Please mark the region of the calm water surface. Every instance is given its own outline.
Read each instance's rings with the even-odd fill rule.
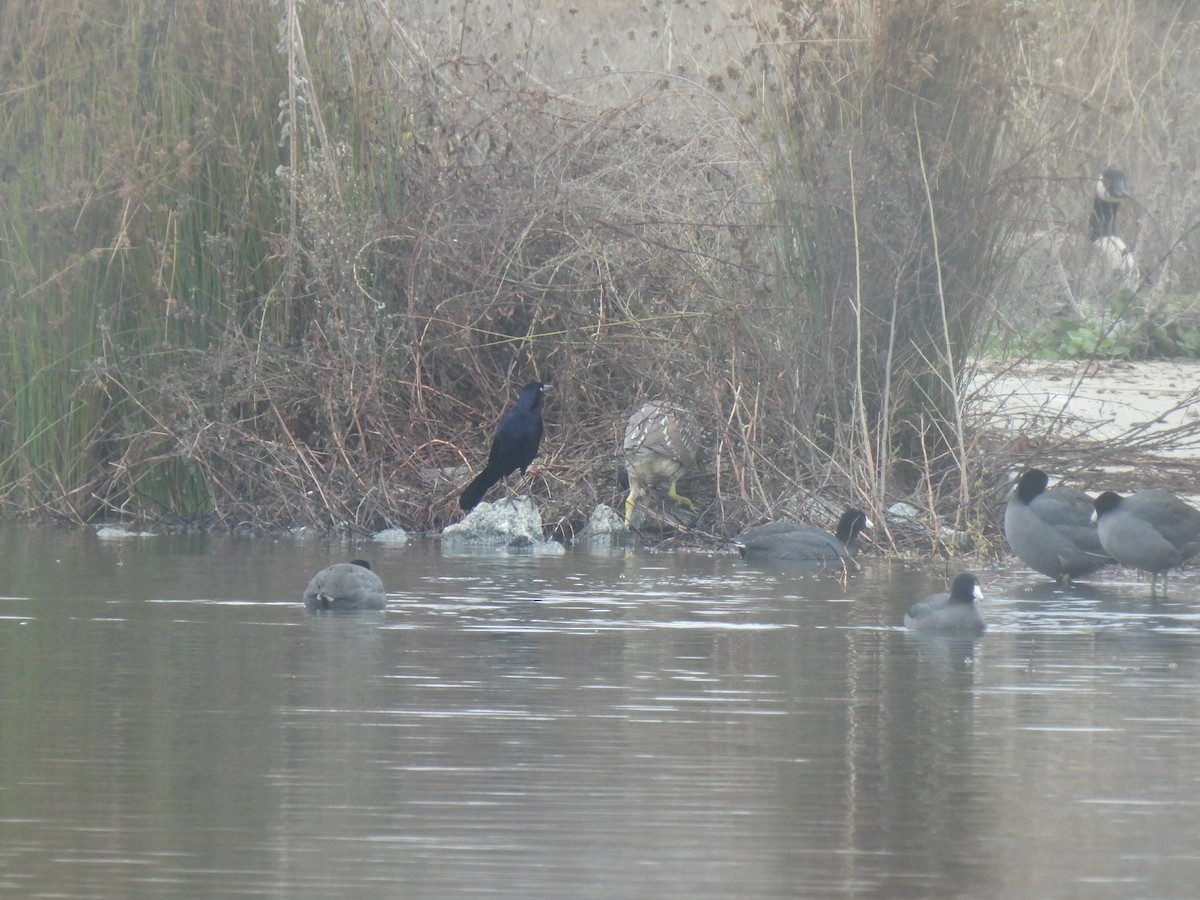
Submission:
[[[911,601],[944,585],[935,574],[874,560],[848,583],[749,566],[730,555],[571,552],[556,558],[443,555],[435,541],[402,548],[208,537],[99,540],[93,533],[0,529],[0,895],[16,897],[692,897],[1196,897],[1200,864],[1200,576],[1173,578],[1171,601],[1151,605],[1147,583],[1118,572],[1065,594],[1023,570],[983,571],[989,633],[976,644],[917,640],[894,627]],[[356,555],[371,557],[391,595],[385,613],[322,617],[307,615],[297,599],[313,570]]]

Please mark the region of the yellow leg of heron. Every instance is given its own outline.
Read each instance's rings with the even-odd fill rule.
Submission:
[[[625,505],[625,516],[624,523],[627,528],[631,526],[632,517],[638,493],[638,488],[636,482],[630,478],[630,490]]]
[[[676,487],[673,481],[668,489],[668,497],[676,503],[684,506],[694,513],[696,511],[693,502],[689,499],[680,495],[676,491]]]

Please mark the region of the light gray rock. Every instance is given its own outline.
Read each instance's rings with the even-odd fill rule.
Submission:
[[[888,507],[885,514],[886,518],[889,523],[915,523],[919,522],[921,515],[920,511],[913,505],[901,501],[894,503]]]
[[[583,539],[587,539],[626,534],[628,531],[620,515],[613,509],[605,504],[600,504],[595,507],[579,537]]]
[[[526,551],[534,553],[559,555],[566,552],[560,543],[544,539],[540,510],[529,495],[515,498],[506,498],[491,503],[481,502],[462,521],[446,526],[441,533],[444,547],[457,550],[488,548]]]
[[[374,534],[372,539],[376,542],[398,546],[406,545],[409,541],[408,533],[403,529],[397,527],[382,530]]]

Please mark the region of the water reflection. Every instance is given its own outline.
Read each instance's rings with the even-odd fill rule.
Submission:
[[[749,566],[729,555],[570,552],[562,557],[442,556],[435,543],[369,550],[391,598],[383,614],[307,616],[298,597],[312,571],[358,554],[334,545],[199,537],[98,541],[88,533],[1,529],[0,550],[8,564],[0,607],[0,887],[16,896],[450,896],[487,892],[516,897],[780,897],[859,893],[880,896],[1188,896],[1193,888],[1200,716],[1200,584],[1187,574],[1173,581],[1171,601],[1151,605],[1143,583],[1117,576],[1064,590],[1018,570],[984,573],[986,636],[967,642],[907,635],[897,624],[914,599],[944,588],[946,577],[873,560],[845,581]]]

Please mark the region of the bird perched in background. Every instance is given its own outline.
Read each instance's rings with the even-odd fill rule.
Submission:
[[[468,513],[478,504],[491,486],[517,469],[524,473],[538,453],[544,428],[542,409],[543,394],[552,387],[549,383],[531,382],[522,388],[515,404],[502,417],[496,428],[486,466],[465,488],[460,497],[461,508]]]
[[[1022,473],[1006,507],[1003,524],[1005,535],[1014,553],[1027,566],[1063,584],[1070,584],[1072,578],[1086,576],[1113,562],[1103,550],[1093,516],[1093,499],[1083,491],[1062,486],[1047,490],[1048,475],[1039,469],[1030,469]]]
[[[905,628],[917,632],[967,636],[980,634],[986,630],[986,624],[974,604],[983,597],[976,576],[969,573],[960,573],[952,583],[950,592],[932,595],[913,605],[906,614],[903,621]]]
[[[857,552],[859,536],[862,531],[873,526],[863,510],[849,507],[842,515],[833,534],[823,529],[788,521],[774,522],[750,528],[735,538],[734,542],[743,558],[751,560],[786,560],[816,562],[826,565],[853,559]]]
[[[1111,491],[1103,493],[1095,499],[1094,506],[1099,538],[1104,551],[1121,564],[1151,572],[1151,595],[1155,596],[1158,574],[1162,575],[1163,597],[1167,596],[1167,570],[1178,567],[1200,551],[1200,511],[1171,493],[1161,490],[1146,490],[1124,498]]]
[[[343,611],[348,610],[383,610],[386,605],[386,597],[381,579],[371,569],[367,560],[356,559],[349,563],[338,563],[321,570],[310,581],[303,595],[305,605],[311,610]]]
[[[1120,167],[1108,166],[1101,173],[1095,185],[1093,209],[1089,219],[1089,238],[1095,247],[1102,253],[1107,264],[1112,273],[1120,276],[1126,287],[1137,289],[1140,279],[1140,274],[1132,251],[1121,238],[1116,235],[1116,219],[1121,200],[1129,197],[1125,172]]]
[[[1103,237],[1115,236],[1116,230],[1116,218],[1121,200],[1129,197],[1126,176],[1121,167],[1109,166],[1102,171],[1095,184],[1093,210],[1089,219],[1089,237],[1093,242]]]
[[[676,493],[676,484],[681,475],[695,463],[703,437],[703,430],[691,411],[665,400],[654,400],[645,403],[629,417],[623,441],[623,454],[630,488],[625,507],[625,526],[630,526],[637,497],[645,486],[669,481],[668,497],[673,501],[695,512],[693,501]]]

